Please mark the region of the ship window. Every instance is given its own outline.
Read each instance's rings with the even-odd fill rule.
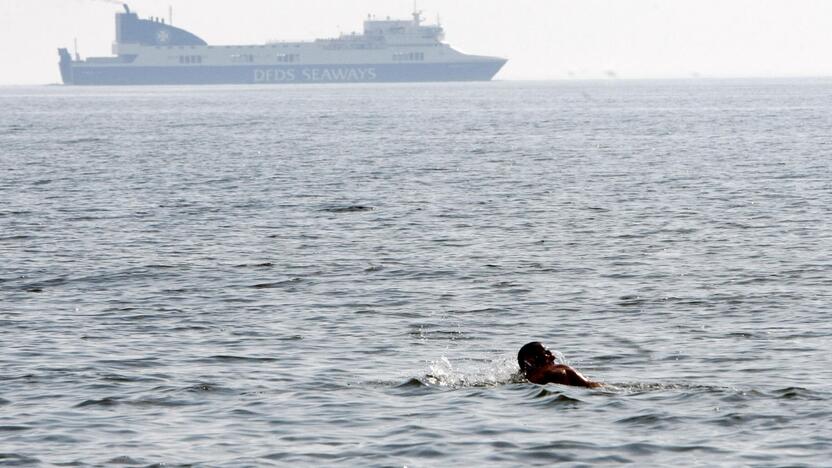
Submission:
[[[196,55],[182,55],[184,56],[179,56],[179,63],[182,64],[201,64],[202,62],[202,56]]]
[[[232,54],[230,57],[232,62],[237,63],[250,63],[254,62],[254,55],[252,54]]]
[[[424,61],[424,52],[410,52],[408,53],[396,53],[392,56],[394,61]]]
[[[281,63],[290,63],[299,62],[300,60],[300,55],[298,54],[288,54],[280,53],[282,54],[277,54],[276,57],[277,61]]]

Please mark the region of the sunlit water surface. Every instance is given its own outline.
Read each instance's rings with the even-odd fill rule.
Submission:
[[[516,83],[277,87],[135,88],[1,88],[0,105],[0,465],[270,465],[448,466],[581,464],[827,466],[832,448],[832,293],[832,80]],[[530,340],[542,340],[590,377],[610,384],[596,390],[527,384],[516,375],[515,351]]]

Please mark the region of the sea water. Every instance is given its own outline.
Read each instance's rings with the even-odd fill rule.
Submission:
[[[450,466],[586,465],[823,466],[832,452],[832,80],[620,81],[595,82],[118,88],[0,87],[0,465],[255,466],[265,465]],[[517,374],[516,351],[533,339],[542,341],[590,378],[607,383],[600,390],[528,384]]]

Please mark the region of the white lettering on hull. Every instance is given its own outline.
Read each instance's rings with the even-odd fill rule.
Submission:
[[[303,81],[320,82],[349,82],[372,81],[376,80],[378,75],[375,68],[371,67],[365,68],[341,67],[343,68],[305,68],[297,70],[288,68],[264,69],[254,69],[254,83],[273,83]]]

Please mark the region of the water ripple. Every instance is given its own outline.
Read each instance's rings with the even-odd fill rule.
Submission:
[[[0,465],[159,466],[356,465],[360,466],[675,465],[825,466],[832,446],[828,427],[831,258],[829,129],[832,110],[830,80],[780,81],[709,80],[358,86],[69,89],[58,87],[1,89],[0,257],[0,431],[3,441]],[[517,372],[516,351],[531,340],[545,341],[563,362],[606,384],[597,390],[530,384]]]

